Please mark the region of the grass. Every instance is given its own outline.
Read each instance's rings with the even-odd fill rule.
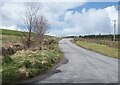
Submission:
[[[5,29],[0,29],[0,42],[2,42],[2,45],[7,44],[20,42],[20,40],[23,34],[22,31],[18,31]],[[45,35],[44,35],[45,40],[46,39],[51,38],[56,38],[51,36]],[[23,32],[26,33],[28,32]],[[2,36],[1,37],[1,35],[2,35]]]
[[[1,36],[0,40],[4,46],[4,44],[7,44],[13,43],[20,42],[20,38],[21,39],[19,36],[9,35],[2,35],[2,38]]]
[[[7,44],[15,43],[20,41],[20,37],[22,36],[22,32],[20,31],[10,30],[4,29],[0,29],[0,42],[2,42],[2,45]]]
[[[57,43],[54,43],[49,46],[49,49],[45,50],[38,50],[34,52],[35,51],[26,50],[28,51],[20,51],[15,54],[11,56],[7,56],[3,57],[3,63],[2,61],[3,65],[3,81],[2,79],[3,83],[5,83],[12,82],[26,79],[31,78],[37,75],[43,74],[45,72],[61,59],[62,55],[63,54],[59,51]],[[52,47],[54,48],[51,48]]]
[[[25,33],[29,33],[27,32],[25,32],[13,30],[4,29],[0,29],[0,35],[7,35],[18,36],[22,36],[24,32]],[[48,38],[50,37],[46,35],[43,37]],[[33,31],[32,34],[34,34]]]
[[[41,75],[49,69],[55,64],[59,61],[62,56],[62,54],[59,50],[58,45],[57,43],[52,43],[45,47],[47,49],[45,50],[41,50],[33,51],[29,50],[19,51],[17,52],[13,55],[9,56],[5,56],[1,57],[2,63],[2,68],[0,68],[0,73],[2,70],[2,81],[3,83],[14,82],[21,80],[29,79],[30,78],[34,77],[38,75]],[[2,33],[0,33],[1,36],[2,34],[2,37],[0,37],[0,42],[1,40],[3,46],[5,44],[9,45],[13,43],[20,42],[21,36],[22,36],[21,33],[22,33],[21,31],[17,31],[2,29],[0,29],[0,31],[2,31]],[[58,41],[59,40],[58,38],[45,35],[44,38],[45,39],[53,39]]]
[[[118,43],[120,42],[116,41],[113,41],[105,39],[101,39],[97,38],[98,39],[86,38],[75,38],[75,40],[85,41],[98,44],[105,45],[106,45],[113,48],[118,48]]]
[[[21,36],[22,35],[22,31],[18,31],[5,29],[0,29],[2,35],[8,35]]]
[[[79,46],[80,46],[87,49],[100,53],[104,55],[109,56],[115,58],[119,58],[118,55],[118,49],[117,48],[113,48],[106,45],[104,45],[93,43],[88,42],[84,41],[76,41],[75,43]]]

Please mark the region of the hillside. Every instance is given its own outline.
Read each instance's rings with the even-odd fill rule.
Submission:
[[[2,34],[2,37],[0,37],[0,40],[2,40],[2,45],[6,44],[15,43],[19,43],[21,39],[24,32],[20,31],[11,30],[5,29],[0,29],[0,34]],[[57,37],[47,36],[49,35],[44,35],[44,39],[55,38]],[[27,32],[26,31],[26,33],[27,33]]]
[[[0,34],[5,35],[20,36],[24,33],[29,33],[27,32],[18,31],[5,29],[0,29]],[[46,38],[53,37],[55,36],[53,36],[45,35],[44,37]]]
[[[22,31],[18,31],[5,29],[0,29],[1,33],[0,34],[4,35],[8,35],[21,36],[22,35]]]

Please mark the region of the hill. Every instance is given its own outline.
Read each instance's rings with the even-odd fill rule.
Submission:
[[[27,32],[18,31],[5,29],[0,29],[0,35],[2,35],[2,37],[0,37],[0,40],[2,40],[2,44],[5,44],[19,42],[21,39],[21,35],[22,37],[23,33],[29,33]],[[44,39],[55,38],[57,37],[46,35],[44,35]],[[32,32],[32,34],[33,34],[33,33]]]
[[[28,33],[29,32],[25,32],[13,30],[4,29],[0,29],[0,34],[5,35],[20,36],[24,33]],[[45,38],[53,37],[55,36],[44,35]]]
[[[18,31],[5,29],[0,29],[0,34],[4,35],[8,35],[21,36],[22,35],[22,31]]]

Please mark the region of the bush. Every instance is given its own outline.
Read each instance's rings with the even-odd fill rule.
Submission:
[[[24,62],[22,63],[24,67],[29,68],[33,67],[32,66],[31,62],[28,60],[24,60]]]
[[[2,75],[2,79],[3,83],[6,83],[12,81],[10,82],[17,80],[18,80],[17,71],[16,73],[16,68],[13,66],[7,66],[3,67]]]
[[[29,70],[25,67],[22,67],[16,70],[17,72],[18,79],[27,79],[30,75],[30,74]]]
[[[58,62],[61,56],[61,52],[58,49],[57,44],[52,44],[50,45],[54,47],[54,49],[50,50],[52,49],[43,50],[39,51],[41,50],[31,51],[32,50],[23,51],[19,51],[10,57],[9,56],[7,57],[2,57],[5,58],[3,64],[4,69],[3,70],[3,82],[10,82],[26,79],[33,77],[39,74],[41,74],[45,72],[50,68],[57,62]]]
[[[29,69],[30,73],[29,76],[30,78],[34,77],[39,74],[39,69],[31,68]]]
[[[13,62],[12,58],[9,56],[7,55],[3,57],[2,60],[2,64],[4,65],[5,64],[9,64]]]

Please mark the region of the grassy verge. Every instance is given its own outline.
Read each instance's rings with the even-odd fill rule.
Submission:
[[[80,40],[76,41],[75,40],[75,44],[84,48],[97,52],[102,54],[108,56],[115,58],[119,58],[118,55],[118,49],[110,47],[106,45],[104,45],[93,43],[88,42],[84,41],[78,41]]]
[[[7,83],[16,82],[16,81],[28,79],[33,77],[37,75],[41,75],[54,65],[57,63],[58,63],[62,56],[62,53],[59,51],[57,41],[59,40],[58,38],[45,35],[44,38],[45,39],[49,41],[50,39],[54,39],[52,40],[56,41],[50,44],[46,44],[42,46],[41,45],[42,49],[43,50],[38,50],[34,51],[30,50],[31,49],[27,50],[18,51],[13,55],[9,56],[5,56],[1,57],[2,63],[2,67],[0,68],[0,72],[2,72],[2,81],[3,83]],[[0,29],[0,31],[3,31],[0,34],[1,35],[0,40],[2,43],[3,48],[5,46],[12,46],[13,43],[19,43],[21,41],[22,33],[21,31],[17,31],[2,29]]]
[[[47,50],[40,50],[32,51],[28,50],[24,51],[19,51],[13,55],[11,56],[4,56],[2,60],[4,61],[2,62],[3,68],[3,72],[2,70],[3,76],[3,81],[2,79],[3,83],[5,83],[12,82],[26,79],[31,78],[37,75],[43,74],[45,72],[50,68],[56,63],[59,61],[62,55],[63,54],[59,51],[58,46],[58,44],[57,43],[53,43],[47,47]]]

